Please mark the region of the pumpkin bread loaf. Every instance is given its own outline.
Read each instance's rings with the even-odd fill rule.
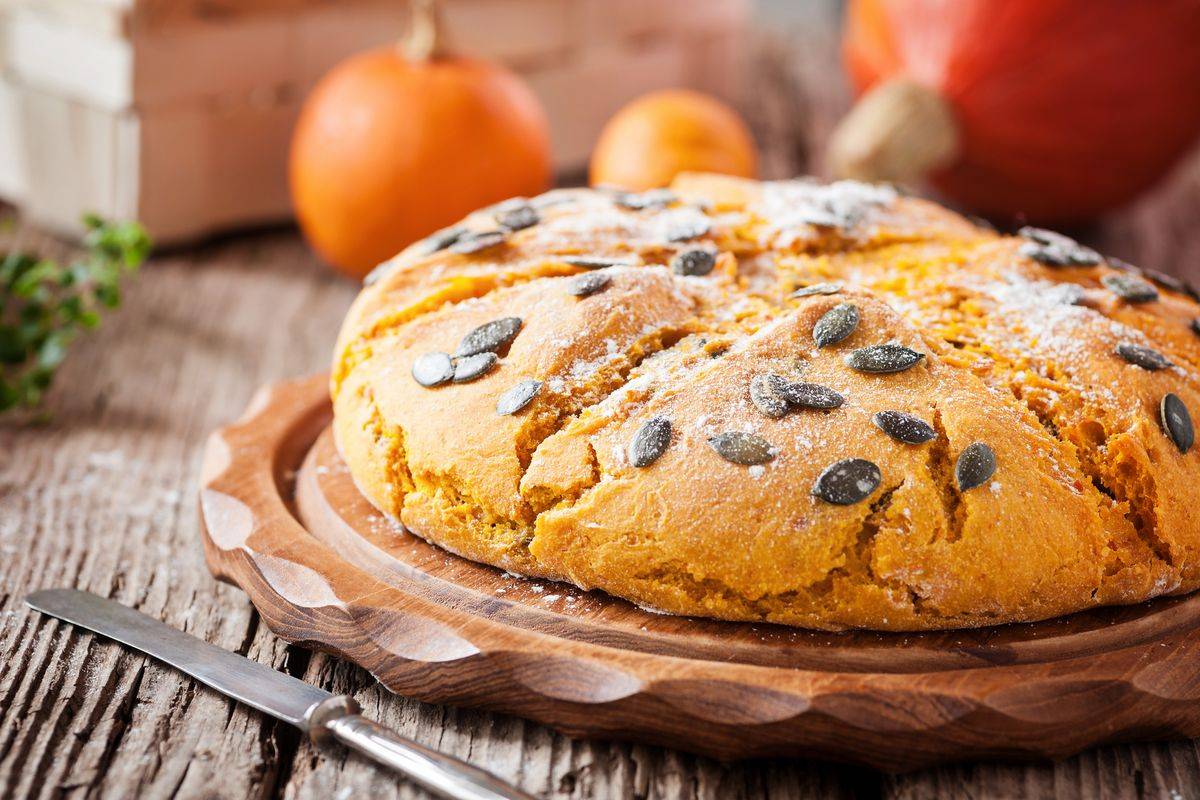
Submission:
[[[373,273],[343,324],[331,375],[337,445],[361,491],[379,510],[449,551],[520,574],[562,580],[672,613],[830,629],[920,630],[1034,620],[1092,607],[1191,591],[1200,585],[1200,466],[1188,410],[1200,409],[1200,307],[1181,284],[1108,258],[1057,234],[1032,228],[1004,237],[931,203],[864,183],[759,182],[685,174],[669,189],[636,194],[565,189],[483,210],[411,247]]]

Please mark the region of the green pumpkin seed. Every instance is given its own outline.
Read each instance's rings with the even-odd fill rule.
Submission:
[[[462,226],[452,226],[435,232],[428,236],[415,246],[415,250],[419,255],[426,256],[441,251],[454,244],[468,234],[468,229]]]
[[[827,502],[838,505],[850,505],[858,503],[870,496],[878,487],[881,481],[881,472],[878,466],[867,460],[859,458],[852,458],[839,461],[827,467],[819,476],[812,489],[812,494]]]
[[[530,204],[520,204],[498,212],[494,218],[498,226],[505,231],[512,232],[531,227],[538,224],[541,220],[539,214]]]
[[[1150,283],[1140,278],[1126,274],[1120,273],[1104,275],[1101,279],[1101,283],[1119,297],[1131,303],[1142,303],[1157,300],[1159,296],[1158,290]]]
[[[683,276],[701,276],[709,274],[713,269],[716,263],[716,257],[713,252],[703,249],[694,249],[678,253],[672,260],[670,266],[674,273]]]
[[[966,491],[979,486],[989,481],[996,469],[997,463],[995,454],[991,447],[981,442],[975,442],[963,450],[956,461],[955,472],[956,481],[960,491]]]
[[[466,234],[448,247],[448,251],[462,255],[470,255],[498,245],[505,241],[507,235],[501,231],[485,231],[481,232]]]
[[[788,383],[783,388],[783,393],[790,404],[803,408],[826,410],[837,408],[844,404],[844,397],[834,390],[824,386],[812,383]]]
[[[456,357],[461,358],[485,352],[496,352],[510,343],[516,337],[522,326],[522,318],[508,317],[489,322],[474,329],[463,338],[455,352]]]
[[[750,397],[757,409],[765,415],[772,418],[780,418],[786,415],[790,407],[789,401],[784,394],[788,382],[777,374],[762,374],[754,377],[750,383]]]
[[[730,431],[708,438],[708,443],[721,457],[733,463],[750,466],[765,463],[773,459],[778,452],[766,440],[754,434],[738,431]]]
[[[846,355],[844,362],[847,366],[858,371],[881,374],[894,373],[904,371],[916,365],[924,358],[924,354],[907,347],[895,344],[882,344],[859,349]]]
[[[858,307],[851,303],[842,303],[829,310],[818,320],[813,329],[813,339],[819,349],[842,341],[852,334],[859,324],[860,314]]]
[[[1049,230],[1027,226],[1019,229],[1018,234],[1028,241],[1019,248],[1019,253],[1044,265],[1056,267],[1081,266],[1090,266],[1100,264],[1103,259],[1096,251],[1080,244],[1071,238]]]
[[[672,427],[670,421],[663,417],[654,417],[641,426],[630,442],[626,452],[630,462],[634,467],[641,468],[647,467],[659,458],[666,450],[670,443]]]
[[[1111,268],[1137,275],[1143,275],[1143,270],[1139,267],[1134,265],[1122,259],[1110,256],[1105,259],[1105,263]]]
[[[605,269],[603,268],[626,266],[636,266],[633,262],[625,260],[613,258],[596,256],[585,256],[569,255],[560,257],[562,261],[570,265],[592,270]]]
[[[1152,268],[1143,268],[1139,272],[1160,286],[1175,292],[1186,295],[1195,300],[1200,300],[1200,295],[1192,285],[1181,279]]]
[[[1186,454],[1194,443],[1195,434],[1191,416],[1186,406],[1180,398],[1174,394],[1166,393],[1160,403],[1160,420],[1164,430],[1181,454]]]
[[[641,210],[666,207],[678,200],[677,196],[668,189],[654,189],[643,192],[618,192],[613,197],[613,202],[617,205],[632,210]]]
[[[611,283],[611,277],[603,272],[591,272],[573,276],[568,284],[568,294],[578,297],[586,297],[600,292]]]
[[[872,418],[873,423],[886,434],[894,439],[907,444],[922,444],[936,438],[936,432],[934,428],[923,420],[917,417],[903,412],[892,410],[885,410],[875,414]]]
[[[791,298],[798,298],[822,295],[830,295],[840,293],[842,289],[841,285],[836,283],[817,283],[794,290],[790,295]]]
[[[411,374],[414,380],[419,384],[426,387],[431,387],[443,384],[451,380],[454,375],[454,365],[449,355],[441,352],[430,352],[422,355],[416,359],[411,368]]]
[[[497,413],[501,415],[514,415],[526,407],[540,391],[543,385],[541,381],[529,379],[519,383],[503,394],[498,400],[496,406]]]
[[[482,352],[476,354],[456,359],[454,365],[453,382],[458,383],[470,382],[484,375],[492,369],[498,361],[497,354],[490,352]]]
[[[412,249],[413,253],[420,257],[426,257],[442,250],[458,241],[468,231],[465,227],[455,226],[437,231],[414,245]],[[380,264],[370,271],[363,279],[363,286],[371,286],[395,269],[400,264],[394,258]]]
[[[1114,353],[1129,363],[1150,371],[1162,370],[1172,366],[1172,362],[1160,353],[1150,348],[1124,342],[1117,345]]]

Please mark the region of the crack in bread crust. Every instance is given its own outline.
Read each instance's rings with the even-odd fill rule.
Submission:
[[[418,533],[456,553],[527,575],[568,580],[671,612],[827,628],[938,629],[1038,619],[1101,604],[1134,602],[1200,585],[1200,528],[1196,453],[1180,455],[1157,425],[1156,400],[1169,390],[1200,409],[1200,341],[1188,326],[1200,307],[1167,289],[1158,302],[1133,307],[1102,287],[1108,265],[1052,270],[1019,255],[1019,242],[984,231],[938,206],[862,185],[765,184],[693,175],[677,183],[675,202],[638,211],[619,207],[603,192],[576,191],[541,210],[541,224],[512,235],[502,246],[472,256],[408,253],[355,303],[339,338],[332,385],[338,446],[367,499]],[[492,372],[474,382],[427,389],[408,379],[408,367],[423,351],[453,352],[458,339],[478,324],[506,316],[522,317],[522,330]],[[748,399],[749,379],[764,372],[828,386],[847,398],[840,408],[765,418]],[[817,472],[833,460],[866,457],[883,472],[882,486],[861,503],[838,508],[808,494]],[[869,376],[849,370],[841,361],[852,348],[897,342],[926,355],[917,367],[896,375]],[[730,429],[765,438],[777,455],[757,468],[720,459],[705,440]],[[629,464],[625,449],[638,427],[655,415],[671,420],[671,440],[659,460],[642,469]],[[884,408],[912,412],[934,427],[936,439],[916,447],[892,441],[869,422]],[[815,319],[843,301],[859,305],[863,319],[845,342],[819,349],[810,338]],[[974,441],[985,441],[997,454],[996,474],[980,487],[962,492],[955,480],[955,460]],[[604,270],[611,283],[593,295],[574,298],[567,290],[573,255],[625,264]],[[515,417],[496,416],[495,398],[522,378],[542,381],[541,393]],[[667,268],[675,254],[697,246],[719,254],[709,275],[680,278]],[[1176,366],[1150,373],[1112,355],[1120,342],[1155,348]],[[838,294],[789,297],[796,287],[831,281],[843,284]],[[491,217],[475,214],[465,224],[484,229]],[[805,222],[824,214],[840,221],[834,226]]]

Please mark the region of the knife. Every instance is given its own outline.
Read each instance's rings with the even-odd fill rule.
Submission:
[[[488,772],[428,748],[360,715],[358,702],[346,695],[335,695],[264,665],[206,642],[123,605],[88,592],[70,589],[47,589],[28,594],[25,602],[36,610],[100,634],[138,650],[168,664],[224,694],[303,730],[318,746],[337,741],[397,771],[425,789],[450,800],[535,800]]]

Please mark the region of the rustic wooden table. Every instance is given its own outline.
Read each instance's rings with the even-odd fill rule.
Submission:
[[[195,500],[201,445],[209,430],[237,416],[260,384],[324,369],[338,324],[356,288],[323,268],[292,230],[237,237],[154,259],[130,285],[124,307],[73,352],[50,399],[53,421],[39,428],[0,422],[0,797],[419,797],[423,794],[344,751],[318,752],[291,730],[120,647],[29,613],[21,598],[36,587],[75,586],[115,598],[200,637],[329,689],[354,695],[371,716],[428,745],[473,761],[546,798],[591,798],[1062,797],[1189,797],[1200,791],[1200,752],[1195,741],[1111,746],[1052,765],[965,764],[892,777],[855,768],[795,760],[726,764],[662,749],[619,743],[574,741],[530,722],[486,713],[429,706],[389,694],[360,668],[283,644],[264,628],[243,594],[210,578],[202,562]],[[776,177],[818,168],[809,155],[847,101],[827,39],[759,48],[753,106],[747,109],[765,152],[764,173]],[[1170,272],[1200,277],[1200,159],[1193,159],[1154,195],[1080,236],[1105,252]],[[65,253],[68,248],[19,223],[0,242]]]

